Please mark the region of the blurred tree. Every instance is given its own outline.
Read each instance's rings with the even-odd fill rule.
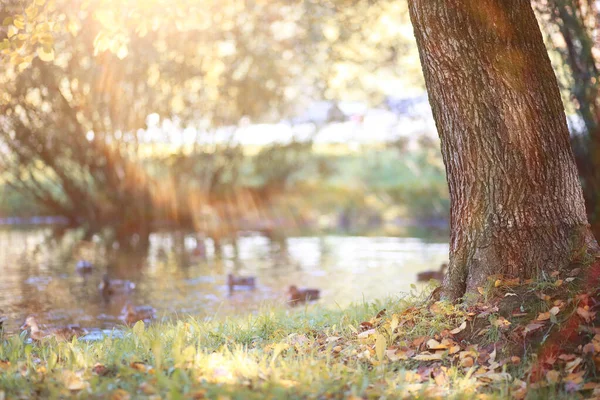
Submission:
[[[571,140],[583,187],[589,219],[596,237],[600,237],[600,111],[598,102],[599,87],[600,83],[596,57],[600,49],[594,38],[598,29],[598,11],[596,2],[591,0],[534,0],[534,4],[548,37],[547,42],[552,50],[558,53],[564,69],[563,84],[567,89],[574,104],[576,111],[584,126],[576,126]]]
[[[406,35],[395,28],[407,11],[390,0],[373,2],[365,0],[316,2],[252,1],[139,0],[120,2],[112,0],[7,0],[0,5],[0,57],[2,61],[0,107],[0,142],[6,157],[2,157],[3,181],[33,198],[50,213],[68,216],[71,226],[84,225],[88,236],[109,226],[119,241],[135,237],[146,242],[158,205],[181,201],[157,189],[166,183],[149,174],[143,160],[150,141],[145,121],[150,113],[195,129],[200,134],[215,132],[222,127],[234,127],[243,116],[253,121],[276,120],[295,111],[304,99],[345,96],[360,75],[368,99],[383,88],[366,84],[384,70],[386,78],[403,75],[397,64],[403,52],[398,50]],[[238,164],[229,165],[230,156],[209,155],[201,146],[194,146],[191,154],[175,156],[170,164],[175,193],[189,193],[190,189],[181,190],[182,183],[197,186],[212,193],[235,184]],[[239,158],[239,150],[221,147],[227,151]],[[168,143],[159,140],[155,149]]]
[[[528,0],[410,0],[409,5],[429,94],[441,141],[451,198],[451,234],[449,271],[443,289],[445,297],[456,300],[467,294],[478,295],[479,287],[484,287],[488,277],[495,274],[523,278],[534,278],[552,270],[569,268],[589,251],[597,254],[599,249],[587,222],[582,192],[569,142],[569,134],[558,87],[535,15]]]

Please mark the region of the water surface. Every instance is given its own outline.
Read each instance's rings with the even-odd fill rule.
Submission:
[[[208,318],[253,312],[266,304],[286,302],[286,288],[292,284],[302,287],[314,287],[322,290],[321,304],[335,307],[409,292],[418,272],[436,268],[447,259],[449,245],[416,238],[339,236],[305,237],[291,237],[274,240],[255,234],[247,234],[239,238],[237,249],[230,245],[224,245],[222,258],[215,257],[210,240],[206,240],[206,255],[197,254],[197,241],[193,236],[180,234],[153,234],[149,251],[145,254],[100,251],[91,245],[73,247],[47,240],[48,230],[0,230],[0,314],[9,317],[6,327],[9,332],[15,332],[27,315],[34,315],[44,324],[54,327],[74,322],[89,328],[108,329],[121,324],[118,317],[125,304],[150,305],[156,308],[159,319],[177,318],[190,315]],[[97,288],[102,276],[107,270],[112,277],[132,280],[137,288],[130,296],[121,296],[105,302]],[[258,287],[251,291],[237,291],[229,295],[225,276],[229,273],[257,276]],[[82,275],[75,271],[76,261],[82,258],[90,259],[95,266],[93,273]]]

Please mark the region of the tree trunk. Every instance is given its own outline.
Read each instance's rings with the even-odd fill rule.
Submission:
[[[584,202],[570,145],[568,130],[557,83],[529,0],[409,0],[409,7],[432,109],[440,138],[451,198],[451,234],[449,271],[444,283],[443,297],[459,299],[466,293],[476,293],[490,275],[498,274],[525,279],[538,276],[542,271],[566,268],[588,251],[598,251],[598,246],[590,231],[586,216]]]

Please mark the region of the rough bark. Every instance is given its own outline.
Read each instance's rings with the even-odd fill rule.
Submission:
[[[598,247],[590,231],[558,87],[533,11],[528,0],[409,0],[409,7],[429,96],[441,143],[451,198],[451,235],[449,271],[444,283],[443,296],[455,300],[483,285],[488,276],[496,274],[525,278],[536,277],[542,271],[566,268],[587,251],[597,251]]]

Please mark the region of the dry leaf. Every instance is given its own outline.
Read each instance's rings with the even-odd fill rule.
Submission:
[[[523,334],[526,335],[526,334],[537,330],[544,326],[544,324],[542,323],[538,323],[534,322],[529,324],[524,328]]]
[[[390,361],[406,360],[411,356],[414,355],[414,351],[413,353],[409,355],[407,352],[400,349],[389,349],[385,351],[386,356],[390,359]]]
[[[536,320],[541,321],[545,321],[550,319],[550,312],[543,312],[545,313],[541,313],[537,316]]]
[[[577,358],[572,361],[568,362],[565,366],[565,370],[569,373],[571,373],[581,364],[582,360],[581,358]]]
[[[370,336],[375,334],[376,332],[376,330],[374,329],[370,329],[363,332],[359,333],[357,337],[361,339],[367,338]]]
[[[549,311],[549,313],[556,316],[560,311],[560,308],[556,306],[552,307]]]
[[[454,335],[459,333],[465,329],[466,329],[467,325],[467,323],[465,320],[460,326],[450,331],[450,333]]]
[[[430,353],[426,352],[420,354],[413,357],[413,359],[421,361],[429,361],[442,360],[443,356],[443,352],[434,353]]]
[[[502,329],[502,328],[506,328],[511,325],[511,322],[505,319],[505,318],[501,316],[493,322],[493,324],[494,326]]]
[[[113,392],[112,392],[110,396],[110,400],[128,400],[131,398],[130,394],[126,391],[122,389],[118,389]]]
[[[546,377],[547,381],[551,384],[557,384],[560,379],[560,375],[559,371],[554,370],[550,370],[546,375]]]
[[[381,334],[377,334],[375,344],[375,348],[377,357],[379,361],[383,361],[385,354],[385,350],[387,346],[387,341],[385,337]]]
[[[474,364],[474,359],[471,357],[465,357],[460,361],[460,365],[467,368],[472,367]]]
[[[588,309],[582,307],[578,307],[577,310],[577,314],[587,322],[589,322],[594,318],[596,313],[588,310]]]

